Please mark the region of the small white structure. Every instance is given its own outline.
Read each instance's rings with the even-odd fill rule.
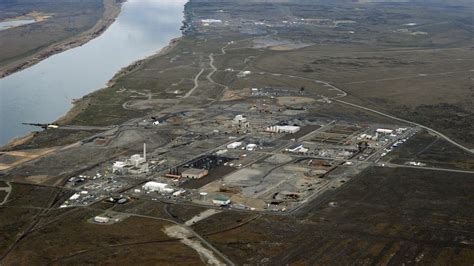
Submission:
[[[244,128],[248,128],[249,126],[250,125],[245,116],[240,114],[241,115],[236,115],[232,121],[232,125],[237,127]]]
[[[221,206],[229,205],[231,201],[230,200],[228,197],[220,195],[213,196],[212,203],[216,205]]]
[[[256,145],[258,144],[256,144],[251,143],[250,145],[249,143],[246,147],[246,150],[251,151],[255,150],[258,146]]]
[[[406,128],[398,128],[397,130],[396,128],[396,133],[399,134],[400,134],[406,131],[408,129]]]
[[[286,149],[286,151],[294,153],[304,153],[308,152],[308,149],[303,147],[303,145],[301,144],[296,144]]]
[[[139,167],[140,164],[145,163],[145,161],[146,161],[144,157],[142,157],[138,154],[135,154],[131,156],[129,160],[129,164],[135,166],[135,167]]]
[[[183,189],[176,191],[172,193],[172,195],[177,197],[180,196],[186,192],[184,189]]]
[[[168,193],[172,193],[174,191],[173,189],[168,187],[168,184],[164,183],[161,183],[153,181],[148,181],[150,182],[145,183],[142,188],[147,191],[152,192]]]
[[[229,150],[226,149],[222,149],[224,150],[218,150],[216,153],[216,155],[220,155],[224,154]]]
[[[110,219],[109,217],[101,216],[95,216],[93,219],[94,222],[99,223],[103,223],[101,224],[108,223],[109,223]]]
[[[267,132],[276,133],[288,133],[292,134],[297,132],[301,129],[300,128],[299,126],[288,126],[290,125],[280,126],[279,125],[275,126],[268,127],[264,130]]]
[[[242,144],[242,142],[234,142],[227,145],[228,150],[229,149],[235,149],[241,146]]]
[[[247,120],[247,119],[244,115],[238,114],[240,115],[236,115],[233,120],[234,122],[239,123],[246,122]]]
[[[201,192],[199,193],[200,199],[201,200],[206,200],[207,198],[208,193],[206,192]]]
[[[237,76],[239,78],[241,78],[246,77],[246,76],[251,74],[251,71],[242,71],[238,73]]]
[[[376,129],[376,133],[383,134],[392,134],[393,132],[394,131],[390,129],[386,129],[380,128],[378,129]]]
[[[80,196],[80,194],[78,193],[76,193],[72,195],[69,199],[70,200],[75,200],[79,198]]]
[[[122,161],[118,161],[114,162],[114,163],[112,167],[112,172],[115,173],[122,173],[120,174],[124,173],[124,168],[126,165],[126,163]]]
[[[408,162],[408,165],[415,166],[426,166],[426,164],[425,163],[410,161],[412,162]]]
[[[206,24],[215,23],[222,23],[222,20],[218,19],[202,19],[201,22],[202,23]]]

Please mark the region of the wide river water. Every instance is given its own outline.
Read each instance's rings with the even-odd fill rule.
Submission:
[[[52,122],[67,112],[72,106],[71,101],[105,86],[117,71],[135,61],[153,54],[169,44],[171,39],[181,36],[180,28],[183,18],[183,11],[186,0],[129,0],[123,4],[121,12],[117,19],[103,34],[80,47],[74,48],[52,56],[31,67],[6,77],[0,80],[0,146],[6,143],[12,138],[21,136],[37,128],[22,125],[21,122],[34,123],[48,123]]]

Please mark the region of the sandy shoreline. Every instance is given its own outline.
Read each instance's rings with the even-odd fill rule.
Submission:
[[[2,78],[32,66],[49,57],[55,54],[80,46],[97,37],[105,31],[115,20],[120,13],[123,1],[107,0],[103,0],[105,10],[102,18],[90,29],[75,36],[58,43],[52,45],[42,50],[37,53],[9,64],[0,68],[0,78]]]

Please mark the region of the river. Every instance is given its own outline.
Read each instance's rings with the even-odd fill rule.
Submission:
[[[117,19],[103,34],[80,47],[74,48],[52,56],[31,67],[6,77],[0,80],[0,145],[4,144],[13,138],[21,136],[37,128],[22,125],[23,122],[34,123],[48,123],[52,122],[67,112],[72,106],[71,101],[105,86],[108,80],[122,68],[137,60],[150,56],[169,44],[170,40],[181,36],[180,28],[183,18],[183,11],[186,0],[129,0],[123,4],[121,12]]]

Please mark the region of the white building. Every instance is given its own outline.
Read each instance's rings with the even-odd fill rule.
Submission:
[[[237,76],[239,78],[241,78],[246,77],[246,76],[251,74],[251,71],[242,71],[238,73]]]
[[[308,149],[302,146],[304,145],[300,144],[296,144],[294,145],[293,145],[286,149],[286,151],[294,153],[304,153],[308,152]]]
[[[236,115],[232,121],[232,125],[236,127],[244,128],[248,128],[250,124],[249,123],[246,117],[242,115]]]
[[[229,150],[226,149],[222,149],[224,150],[218,150],[216,153],[216,155],[220,155],[224,154]]]
[[[301,129],[300,128],[299,126],[291,126],[287,125],[283,126],[276,125],[278,126],[274,126],[268,127],[264,130],[267,132],[278,133],[288,133],[292,134],[297,132]]]
[[[110,219],[109,217],[101,216],[95,216],[93,220],[95,221],[93,222],[100,223],[107,223],[111,220]]]
[[[233,120],[234,122],[239,123],[246,122],[247,120],[247,119],[244,115],[238,114],[240,115],[236,115]]]
[[[234,142],[227,145],[228,150],[229,149],[235,149],[241,146],[242,144],[242,142]]]
[[[222,23],[222,20],[218,19],[202,19],[201,22],[202,23],[208,24],[211,23]]]
[[[135,154],[133,155],[128,159],[125,162],[121,161],[117,161],[113,164],[112,168],[112,172],[114,173],[123,174],[131,173],[132,174],[137,174],[144,173],[148,172],[148,164],[146,158],[146,144],[144,144],[143,149],[143,156],[140,156],[140,154]]]
[[[142,158],[139,154],[136,154],[132,155],[128,161],[128,164],[131,165],[136,166],[134,167],[139,167],[140,164],[145,163],[146,160],[143,156]]]
[[[122,161],[118,161],[114,162],[114,163],[112,167],[112,172],[115,173],[124,174],[124,170],[126,165],[126,163]]]
[[[171,188],[169,188],[168,184],[164,183],[161,183],[153,181],[148,181],[150,182],[145,183],[142,188],[147,191],[153,192],[168,193],[172,193],[174,190]]]
[[[78,193],[76,193],[72,195],[69,199],[70,200],[75,200],[79,198],[80,196],[80,194]]]
[[[212,202],[214,204],[219,206],[228,205],[231,203],[230,199],[228,197],[221,195],[217,195],[213,197]]]
[[[376,133],[383,134],[392,134],[393,132],[394,131],[390,129],[386,129],[378,128],[380,129],[376,129]]]
[[[251,143],[251,144],[246,145],[246,150],[251,151],[255,150],[257,148],[257,144],[255,144]]]

